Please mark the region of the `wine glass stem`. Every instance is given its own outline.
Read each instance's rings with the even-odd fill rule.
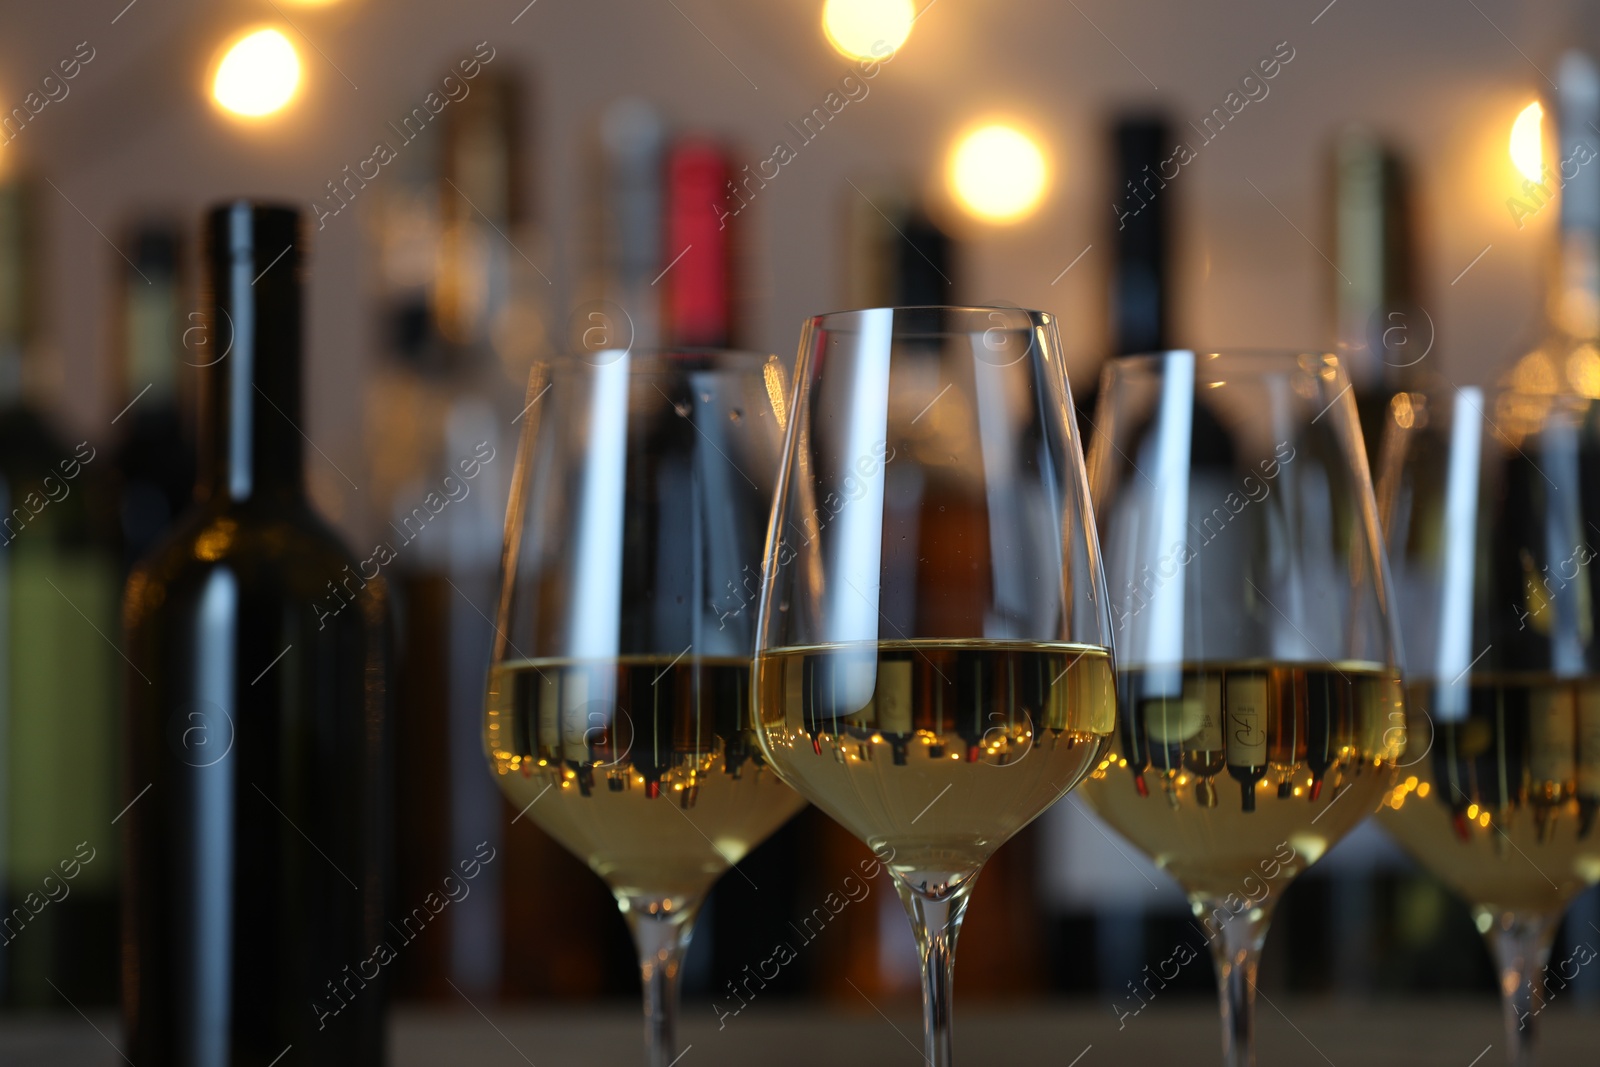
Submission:
[[[684,905],[677,899],[672,900],[670,909],[662,907],[663,900],[644,897],[618,898],[629,924],[639,958],[644,1004],[647,1067],[670,1067],[677,1055],[676,1025],[680,998],[679,980],[683,962],[691,937],[698,901]]]
[[[1222,1029],[1223,1064],[1227,1067],[1255,1067],[1254,1028],[1255,984],[1261,950],[1270,920],[1270,911],[1250,906],[1234,913],[1237,897],[1227,898],[1196,898],[1192,905],[1211,946],[1219,988]]]
[[[930,1067],[952,1067],[952,998],[956,941],[976,877],[975,873],[964,876],[912,876],[909,881],[925,888],[913,888],[897,878],[896,885],[911,922],[921,958],[924,1019],[925,1058]]]
[[[1507,1062],[1515,1067],[1529,1067],[1533,1062],[1536,1029],[1535,1020],[1545,1002],[1544,971],[1558,926],[1558,919],[1543,915],[1508,911],[1503,913],[1479,912],[1490,916],[1492,923],[1485,935],[1499,973],[1507,1036]]]

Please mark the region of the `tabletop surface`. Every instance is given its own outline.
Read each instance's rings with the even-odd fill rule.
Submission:
[[[1498,1005],[1484,1001],[1410,1001],[1383,1004],[1313,1001],[1262,1001],[1257,1008],[1260,1067],[1279,1065],[1497,1067],[1505,1062]],[[957,1012],[956,1053],[970,1067],[1098,1067],[1115,1064],[1181,1063],[1196,1067],[1218,1062],[1218,1022],[1204,1004],[1191,1000],[1148,1005],[1140,1014],[1125,1017],[1078,1002],[1001,1011],[983,1004]],[[639,1018],[625,1008],[507,1009],[463,1003],[460,1010],[397,1011],[391,1030],[391,1067],[518,1067],[577,1067],[641,1063]],[[864,1004],[862,1013],[827,1013],[814,1008],[756,1007],[719,1021],[709,1003],[687,1004],[682,1024],[680,1067],[717,1064],[768,1067],[914,1067],[922,1062],[917,1018],[903,1008],[882,1013]],[[0,1016],[0,1064],[15,1067],[111,1067],[125,1062],[111,1043],[119,1038],[114,1018],[90,1012],[89,1018]],[[1600,1011],[1553,1004],[1539,1017],[1543,1064],[1600,1064]],[[276,1067],[294,1067],[293,1049]]]

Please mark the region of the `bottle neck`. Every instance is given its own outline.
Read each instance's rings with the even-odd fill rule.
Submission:
[[[177,267],[181,240],[173,228],[150,224],[134,235],[134,267],[123,274],[121,312],[122,404],[137,402],[141,408],[171,408],[177,404],[178,370],[177,353],[181,353],[181,282]]]
[[[1589,339],[1600,338],[1600,231],[1587,226],[1570,225],[1563,219],[1548,302],[1548,314],[1553,325],[1562,333],[1572,338]]]
[[[1171,304],[1168,233],[1172,194],[1166,191],[1168,182],[1161,174],[1162,163],[1170,161],[1172,141],[1164,121],[1156,118],[1131,118],[1118,122],[1113,131],[1115,163],[1113,213],[1116,225],[1113,231],[1114,257],[1111,294],[1112,351],[1118,355],[1157,351],[1168,348]]]
[[[173,353],[179,349],[177,280],[169,275],[152,274],[148,283],[130,281],[125,292],[124,323],[124,404],[137,399],[140,404],[150,406],[176,404],[177,369]]]
[[[31,310],[35,303],[30,288],[36,279],[30,270],[29,191],[21,181],[13,179],[0,184],[0,407],[12,407],[25,402],[26,358],[33,334]]]
[[[295,229],[277,217],[253,215],[247,205],[237,203],[213,215],[210,278],[214,302],[201,388],[201,461],[197,492],[202,497],[243,501],[265,496],[292,497],[304,495],[303,450],[301,431],[301,316]]]
[[[1600,120],[1600,71],[1589,56],[1571,51],[1561,59],[1556,73],[1559,87],[1558,124],[1559,156],[1553,167],[1546,167],[1548,181],[1559,189],[1559,230],[1554,273],[1548,299],[1548,313],[1553,327],[1575,340],[1600,337],[1600,169],[1593,165],[1595,124]]]

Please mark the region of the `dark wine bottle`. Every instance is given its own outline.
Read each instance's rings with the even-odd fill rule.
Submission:
[[[1115,157],[1114,188],[1118,226],[1114,238],[1115,258],[1112,283],[1112,352],[1121,355],[1158,351],[1168,346],[1171,295],[1169,253],[1169,224],[1171,196],[1158,172],[1162,163],[1170,157],[1173,142],[1163,117],[1139,116],[1120,119],[1112,129]]]
[[[1313,685],[1307,695],[1307,742],[1306,761],[1312,777],[1308,793],[1310,801],[1315,803],[1321,796],[1327,771],[1337,760],[1341,724],[1349,718],[1348,706],[1350,694],[1349,682],[1331,672],[1324,672],[1321,686]]]
[[[381,582],[369,576],[308,503],[302,466],[300,277],[304,242],[297,210],[238,201],[217,207],[208,219],[211,342],[216,359],[201,370],[201,460],[195,501],[169,536],[133,570],[125,594],[127,674],[123,1000],[129,1059],[138,1064],[269,1064],[291,1048],[298,1063],[377,1065],[384,1061],[385,970],[398,944],[384,923],[389,845],[387,825],[386,602]]]
[[[1226,678],[1224,690],[1228,774],[1241,784],[1242,811],[1253,813],[1256,809],[1256,785],[1266,776],[1268,759],[1267,721],[1269,680],[1265,674],[1247,672],[1231,672]]]
[[[91,443],[63,437],[40,392],[44,329],[31,221],[39,217],[37,186],[24,178],[0,182],[0,1003],[33,1006],[107,1003],[114,997],[116,860],[111,821],[119,807],[114,788],[117,655],[101,635],[114,632],[118,576],[113,531],[116,519],[105,459]]]
[[[1335,142],[1333,164],[1334,271],[1328,276],[1337,353],[1350,378],[1370,462],[1376,463],[1379,443],[1392,398],[1419,378],[1432,342],[1433,322],[1415,303],[1414,239],[1411,198],[1406,169],[1399,156],[1367,129],[1355,125],[1342,131]]]
[[[1172,346],[1173,271],[1171,262],[1174,191],[1160,175],[1161,165],[1169,160],[1174,142],[1167,120],[1162,115],[1136,114],[1120,117],[1111,125],[1111,189],[1114,225],[1109,236],[1112,260],[1109,283],[1109,353],[1115,356],[1160,351]],[[1086,439],[1094,431],[1090,424],[1097,398],[1096,373],[1072,384],[1080,428]]]
[[[115,422],[122,435],[113,460],[120,480],[121,533],[125,565],[129,567],[145,556],[162,533],[190,502],[195,476],[195,459],[191,429],[184,417],[179,390],[178,372],[183,333],[180,240],[174,227],[154,222],[139,227],[132,242],[132,262],[119,272],[119,377],[123,389]],[[198,352],[186,358],[191,365],[209,359],[209,353]]]

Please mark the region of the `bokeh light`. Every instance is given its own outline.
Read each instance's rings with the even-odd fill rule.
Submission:
[[[1009,125],[991,124],[974,130],[958,140],[949,157],[948,175],[951,191],[960,205],[975,217],[990,223],[1008,223],[1017,221],[1033,213],[1042,201],[1048,181],[1048,165],[1042,148],[1025,133]]]
[[[856,59],[882,59],[898,50],[909,36],[916,13],[913,0],[826,0],[823,11],[823,25],[826,36],[834,48],[845,56]]]
[[[1543,110],[1539,101],[1533,101],[1517,117],[1512,127],[1509,145],[1511,159],[1521,174],[1531,181],[1540,182],[1543,171],[1543,133],[1542,128]]]
[[[301,64],[294,46],[279,30],[268,28],[251,33],[239,40],[228,50],[218,67],[212,87],[214,100],[226,110],[241,116],[259,117],[271,114],[285,107],[293,97],[300,81]]]

